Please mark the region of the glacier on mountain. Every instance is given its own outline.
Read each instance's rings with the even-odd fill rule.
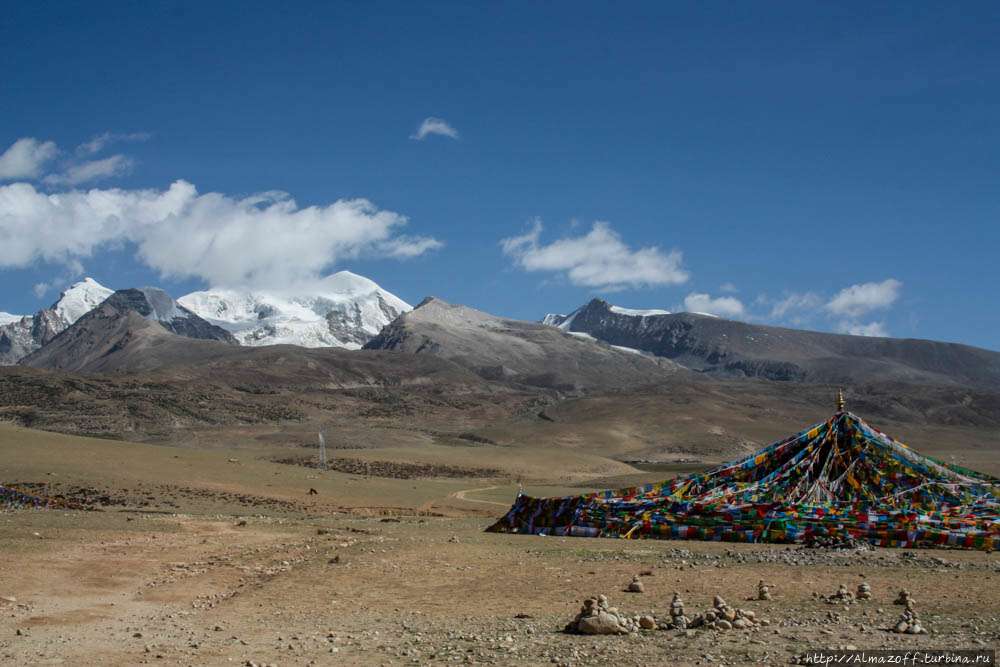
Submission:
[[[251,290],[217,288],[191,293],[177,300],[180,304],[209,322],[227,330],[243,345],[259,346],[278,344],[290,344],[308,347],[340,347],[358,349],[401,313],[412,310],[410,305],[378,286],[374,281],[347,271],[340,271],[306,287],[297,287],[295,291]]]

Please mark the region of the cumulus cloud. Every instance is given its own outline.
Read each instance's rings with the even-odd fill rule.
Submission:
[[[20,178],[36,178],[42,175],[44,165],[57,155],[58,149],[55,143],[50,141],[40,142],[29,136],[18,140],[5,151],[0,157],[0,180],[8,180]]]
[[[87,182],[95,181],[124,174],[130,171],[134,163],[132,159],[122,154],[117,154],[107,158],[70,165],[63,174],[51,174],[42,179],[46,183],[52,185],[68,185],[72,186]]]
[[[428,134],[436,134],[452,138],[457,140],[459,135],[456,129],[443,119],[432,117],[427,117],[421,124],[416,133],[410,136],[411,139],[418,140],[423,140]]]
[[[842,290],[826,304],[826,309],[837,315],[855,318],[872,310],[888,307],[898,299],[902,285],[900,281],[891,278],[879,283],[869,283],[853,285]]]
[[[680,284],[688,280],[689,274],[682,266],[682,253],[676,250],[666,253],[654,246],[632,251],[607,222],[595,222],[590,232],[583,236],[557,240],[546,246],[539,243],[543,225],[537,218],[529,231],[522,235],[501,240],[502,251],[514,260],[515,264],[528,271],[549,271],[563,274],[575,285],[614,290],[647,286]]]
[[[76,150],[78,155],[92,155],[101,151],[108,145],[112,143],[124,141],[146,141],[152,136],[147,132],[129,133],[118,133],[106,132],[96,136],[88,142],[79,145]]]
[[[838,331],[842,333],[846,333],[851,335],[877,337],[888,337],[889,333],[883,322],[872,322],[867,324],[863,324],[847,321],[840,324]]]
[[[378,209],[366,199],[340,200],[326,206],[299,207],[287,194],[272,192],[237,199],[218,193],[199,194],[193,185],[180,179],[165,190],[96,189],[45,195],[26,182],[0,186],[0,268],[25,267],[38,260],[69,264],[113,244],[134,243],[139,258],[166,278],[199,277],[214,286],[268,286],[276,288],[316,278],[337,261],[365,254],[396,257],[411,257],[441,246],[435,239],[397,235],[408,219],[398,213]]]
[[[745,309],[741,301],[733,297],[724,297],[712,298],[709,294],[697,293],[691,293],[685,298],[684,307],[686,311],[729,317],[742,317],[745,313]]]

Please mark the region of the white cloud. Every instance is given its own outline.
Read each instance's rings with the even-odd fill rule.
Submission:
[[[125,134],[106,132],[97,136],[90,141],[79,145],[76,150],[77,154],[82,155],[91,155],[101,151],[106,146],[114,142],[127,141],[146,141],[152,136],[148,133],[143,132],[135,133],[127,133]]]
[[[679,284],[688,280],[689,274],[682,266],[682,252],[675,250],[665,254],[655,246],[632,251],[607,222],[595,222],[590,232],[583,236],[557,240],[548,245],[540,245],[539,240],[543,227],[541,221],[536,219],[527,233],[500,241],[504,254],[512,257],[515,263],[528,271],[540,271],[563,272],[573,284],[610,290],[617,290],[652,285],[666,285]]]
[[[840,291],[837,295],[826,304],[826,308],[832,313],[853,318],[857,317],[872,310],[888,307],[898,299],[902,285],[900,281],[891,278],[879,283],[869,283],[853,285]]]
[[[50,141],[40,142],[29,136],[18,140],[5,151],[0,157],[0,180],[7,180],[19,178],[36,178],[42,175],[44,164],[54,158],[58,152],[56,144]]]
[[[729,281],[725,281],[720,287],[720,291],[730,293],[738,293],[739,291],[738,287],[733,283]]]
[[[199,277],[214,286],[268,286],[276,288],[316,278],[338,261],[366,254],[396,257],[415,256],[441,245],[433,239],[396,236],[408,220],[396,212],[380,210],[366,199],[340,200],[329,205],[301,208],[284,193],[268,193],[238,199],[217,193],[198,194],[194,186],[180,179],[165,190],[93,189],[85,192],[76,190],[48,195],[23,182],[0,187],[0,268],[26,266],[40,259],[69,265],[103,247],[130,242],[136,245],[138,258],[167,278]]]
[[[403,235],[382,243],[378,243],[377,249],[380,253],[396,258],[409,258],[417,256],[429,251],[439,249],[444,246],[444,243],[436,239],[427,237],[412,237],[407,235]]]
[[[883,322],[872,322],[868,324],[861,324],[856,322],[844,321],[838,327],[838,331],[852,335],[875,337],[888,337],[889,333]]]
[[[134,163],[132,159],[122,154],[117,154],[107,158],[70,165],[63,174],[50,174],[43,179],[45,183],[53,185],[76,185],[87,182],[124,174],[130,171]]]
[[[685,298],[684,307],[686,311],[691,312],[705,313],[715,315],[733,317],[741,317],[746,313],[741,301],[733,297],[726,297],[712,298],[709,294],[691,293]]]
[[[459,136],[458,132],[447,122],[441,118],[428,117],[423,121],[415,134],[410,136],[411,139],[418,140],[423,140],[428,134],[436,134],[452,138],[457,140]]]
[[[818,294],[811,292],[800,293],[796,292],[786,294],[785,298],[773,304],[771,314],[772,318],[784,318],[788,313],[796,311],[810,311],[815,310],[820,307],[822,300]]]

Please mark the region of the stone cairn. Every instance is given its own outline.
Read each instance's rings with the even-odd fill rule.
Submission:
[[[638,574],[632,576],[633,577],[627,588],[627,592],[640,593],[644,593],[644,584],[641,582]]]
[[[913,599],[909,598],[906,603],[906,608],[899,620],[891,629],[892,632],[903,634],[926,634],[927,632],[921,623],[916,612]]]
[[[565,627],[565,632],[583,634],[627,634],[637,632],[641,629],[651,630],[655,628],[655,621],[652,616],[628,616],[619,612],[617,608],[609,606],[607,596],[602,594],[585,600],[579,614]]]
[[[860,601],[872,600],[871,586],[865,582],[859,583],[857,588],[856,599]]]
[[[855,598],[854,594],[850,592],[844,584],[841,584],[835,594],[824,598],[827,603],[834,604],[848,604],[854,602]]]
[[[897,599],[892,603],[895,605],[906,605],[907,607],[911,606],[911,603],[915,601],[908,590],[904,589],[899,591]]]
[[[671,629],[678,629],[682,630],[687,628],[690,622],[685,613],[683,600],[680,593],[675,590],[670,608],[670,618],[669,622],[660,624],[660,629],[668,630]]]
[[[770,591],[770,586],[766,584],[764,580],[759,580],[758,587],[758,594],[757,599],[762,601],[771,600],[772,598]]]
[[[701,627],[722,630],[738,629],[745,630],[754,629],[760,626],[766,626],[771,624],[765,619],[757,619],[755,613],[751,610],[740,609],[728,606],[721,596],[715,595],[713,602],[713,608],[693,618],[688,625],[689,628],[697,628]]]

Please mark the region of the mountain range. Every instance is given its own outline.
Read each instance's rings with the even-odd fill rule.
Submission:
[[[288,344],[306,347],[340,347],[358,349],[401,313],[412,309],[408,304],[368,279],[342,270],[296,293],[224,289],[219,288],[195,292],[175,300],[158,288],[138,288],[124,291],[116,300],[115,308],[123,312],[131,309],[164,325],[166,330],[190,338],[214,338],[250,346]],[[31,316],[18,316],[0,312],[0,365],[14,364],[46,345],[60,333],[115,293],[89,277],[66,290],[52,306]],[[209,324],[227,333],[208,336],[189,332],[184,324],[196,322],[192,330],[208,331]]]
[[[759,378],[768,380],[844,384],[861,381],[896,381],[931,384],[952,384],[995,389],[1000,388],[1000,353],[959,344],[925,340],[859,336],[798,330],[753,324],[703,314],[629,310],[616,307],[601,299],[595,299],[567,315],[547,315],[540,321],[564,331],[589,336],[609,344],[643,351],[675,362],[688,369],[717,378]]]
[[[994,391],[1000,389],[1000,353],[958,344],[921,340],[866,337],[779,328],[731,320],[703,314],[620,308],[596,298],[568,315],[546,315],[539,324],[503,318],[429,296],[415,309],[366,278],[342,271],[298,293],[211,289],[174,300],[160,288],[135,288],[113,292],[88,279],[69,288],[51,308],[0,326],[0,353],[4,363],[67,371],[152,370],[163,364],[204,363],[233,345],[258,347],[284,344],[302,347],[334,347],[436,356],[454,362],[488,381],[570,395],[639,386],[689,374],[725,380],[737,378],[846,385],[859,382],[893,382],[974,387]]]

